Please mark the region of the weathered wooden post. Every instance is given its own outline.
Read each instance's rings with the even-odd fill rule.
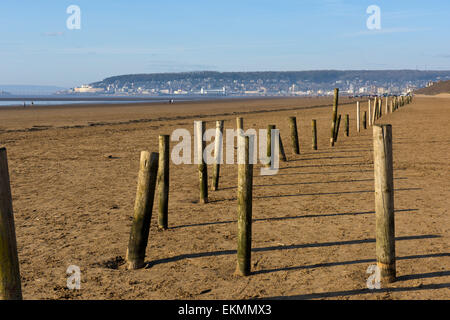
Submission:
[[[387,95],[386,99],[385,108],[385,114],[388,114],[389,112],[389,99]]]
[[[238,226],[237,261],[236,274],[240,276],[248,276],[251,272],[251,251],[252,229],[252,196],[253,164],[250,163],[249,150],[249,136],[238,138],[238,143],[244,144],[244,146],[237,149],[244,153],[245,160],[243,164],[238,164],[238,188],[237,192],[238,204]]]
[[[159,161],[157,178],[158,188],[159,204],[158,213],[158,228],[164,230],[168,228],[168,217],[169,183],[169,165],[170,157],[169,153],[170,145],[170,135],[159,135]]]
[[[366,129],[367,129],[367,111],[364,111],[363,120],[363,128]]]
[[[282,141],[281,134],[279,134],[279,153],[280,151],[282,161],[286,162],[287,160],[287,158],[284,149]],[[268,139],[271,139],[271,131],[269,131],[268,134]],[[274,125],[273,124],[270,130],[275,129],[276,129],[276,126]],[[271,147],[271,142],[270,144],[270,149]],[[271,152],[270,153],[271,155]]]
[[[341,119],[341,115],[339,115],[336,126],[335,137],[334,136],[334,141],[337,142],[338,138],[339,131]]]
[[[289,119],[291,136],[291,140],[293,148],[295,154],[300,154],[299,142],[298,137],[298,133],[296,117],[290,117]]]
[[[244,129],[243,118],[241,117],[237,117],[236,119],[236,123],[237,127],[236,125],[237,130],[242,130]]]
[[[394,202],[393,169],[392,140],[392,125],[375,125],[373,129],[374,159],[375,191],[376,230],[376,243],[377,265],[380,271],[382,281],[389,283],[395,281],[396,273],[395,248]]]
[[[357,124],[356,122],[357,128],[357,132],[360,132],[360,103],[358,100],[357,105],[357,110],[356,114],[357,118]]]
[[[349,114],[346,114],[345,121],[345,133],[348,138],[349,135]]]
[[[378,119],[380,115],[380,109],[379,111],[380,107],[379,109],[380,105],[380,98],[377,98],[375,111],[375,115],[374,119]]]
[[[204,157],[204,152],[206,144],[203,138],[206,130],[205,121],[196,121],[196,128],[197,148],[198,169],[199,177],[200,204],[201,203],[203,204],[208,203],[208,185],[207,170],[207,166]]]
[[[134,211],[134,215],[133,220],[126,257],[128,269],[138,269],[144,266],[145,253],[148,241],[152,212],[157,176],[159,153],[150,153],[147,151],[141,151],[140,166]]]
[[[286,162],[287,160],[287,159],[284,149],[281,136],[281,132],[279,135],[279,152],[281,153],[281,157],[282,161]],[[277,126],[274,126],[274,130],[276,127]]]
[[[213,174],[212,177],[212,190],[214,191],[218,191],[220,172],[220,167],[222,160],[223,139],[223,135],[224,121],[219,119],[216,123],[215,145],[214,154]]]
[[[272,147],[271,134],[272,129],[275,129],[275,125],[268,125],[267,130],[267,154],[268,162],[266,165],[267,167],[271,167],[271,155],[272,157],[271,151]]]
[[[376,122],[374,121],[378,119],[379,112],[378,114],[379,103],[379,99],[380,98],[376,97],[374,103],[374,107],[372,121],[373,119],[373,124]]]
[[[381,118],[382,116],[382,109],[383,101],[381,97],[379,100],[378,114],[378,118]]]
[[[376,119],[375,119],[377,112],[376,114],[378,104],[377,101],[377,97],[375,97],[373,106],[372,110],[371,121],[373,121],[369,124],[373,126],[375,122]]]
[[[6,148],[2,147],[0,150],[0,300],[22,300],[22,296],[20,272],[17,248],[14,219],[11,194],[9,173]]]
[[[312,122],[312,148],[313,150],[317,150],[318,149],[317,142],[317,123],[315,119],[313,119]]]
[[[339,89],[335,87],[334,92],[334,100],[333,105],[332,122],[331,131],[330,142],[330,146],[334,146],[335,141],[336,129],[338,106],[339,93]]]
[[[369,98],[368,105],[368,122],[369,126],[370,126],[372,122],[371,118],[372,120],[371,116],[372,112],[371,111],[371,101]]]

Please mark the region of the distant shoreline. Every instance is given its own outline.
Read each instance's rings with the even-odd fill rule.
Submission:
[[[79,107],[90,107],[113,106],[117,107],[126,106],[136,106],[154,104],[164,104],[173,105],[168,102],[173,99],[173,104],[188,103],[209,103],[217,101],[227,101],[234,102],[243,101],[266,100],[295,99],[304,99],[325,98],[320,96],[314,97],[284,96],[241,96],[237,97],[195,97],[190,98],[182,97],[178,99],[174,98],[161,99],[162,98],[146,99],[139,98],[129,99],[108,99],[100,98],[96,99],[88,98],[69,98],[61,99],[59,98],[49,99],[42,97],[34,97],[35,99],[28,98],[22,100],[18,98],[14,99],[0,98],[0,109],[11,108],[18,108],[23,109],[23,102],[26,102],[26,108],[32,108],[36,107],[43,108]],[[6,102],[15,102],[17,103],[6,104]],[[31,101],[35,104],[30,105]],[[51,102],[46,105],[45,102]],[[67,102],[65,103],[56,103],[58,102]]]
[[[324,107],[332,105],[332,97],[300,98],[296,97],[292,98],[281,97],[275,98],[259,98],[242,98],[176,102],[174,104],[153,102],[117,103],[112,104],[104,103],[65,104],[61,105],[31,106],[27,107],[19,106],[8,106],[0,107],[0,132],[21,131],[25,130],[40,131],[46,128],[81,128],[106,125],[117,125],[133,123],[163,122],[173,120],[182,122],[188,119],[199,119],[207,117],[223,117],[241,114],[273,112],[282,110],[295,112],[300,109]],[[342,97],[341,103],[356,102],[356,100]]]

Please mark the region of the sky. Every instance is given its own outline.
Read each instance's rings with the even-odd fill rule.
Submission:
[[[228,0],[224,1],[210,0],[69,0],[1,0],[0,5],[0,84],[31,85],[51,85],[69,88],[101,80],[107,77],[122,74],[211,70],[218,71],[293,71],[330,69],[345,70],[351,69],[366,70],[395,69],[450,70],[450,0],[296,0]],[[67,22],[71,15],[66,9],[73,4],[80,8],[80,29],[68,29]],[[374,12],[367,13],[368,6],[377,5],[380,10],[380,29],[368,29],[367,22]]]

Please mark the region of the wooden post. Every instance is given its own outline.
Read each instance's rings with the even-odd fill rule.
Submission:
[[[281,154],[282,161],[286,162],[287,160],[287,158],[284,149],[281,137],[281,134],[279,134],[279,151]],[[268,135],[268,139],[271,141],[271,136],[270,132],[272,131],[269,131]],[[274,125],[273,124],[270,130],[275,129],[276,129],[276,126]],[[270,149],[271,147],[271,143],[270,144]],[[271,156],[271,151],[270,154]],[[269,153],[268,154],[269,156]]]
[[[313,119],[312,122],[312,148],[313,150],[317,150],[318,149],[317,142],[317,123],[315,119]]]
[[[371,111],[371,101],[369,98],[368,105],[368,122],[369,126],[370,126],[372,122],[371,118],[372,120],[371,116],[372,112]]]
[[[349,114],[346,114],[345,121],[345,133],[348,138],[349,135]]]
[[[169,189],[169,166],[170,156],[169,152],[170,146],[170,135],[159,135],[159,158],[158,173],[157,177],[158,181],[159,211],[158,220],[158,228],[164,230],[168,228],[168,211]]]
[[[293,148],[295,154],[300,154],[299,142],[298,137],[298,133],[296,117],[290,117],[289,119],[291,136],[291,140]]]
[[[243,118],[242,117],[237,117],[236,120],[237,127],[236,125],[237,130],[243,130],[244,128],[243,122]]]
[[[6,147],[0,148],[0,300],[22,300],[22,296],[20,272],[17,247],[12,201]]]
[[[144,266],[145,253],[147,245],[150,227],[155,189],[156,185],[159,153],[150,153],[142,150],[140,160],[140,166],[134,211],[134,215],[133,220],[126,257],[128,269],[138,269]]]
[[[339,90],[340,89],[336,88],[334,90],[334,100],[333,105],[332,122],[331,131],[330,142],[330,146],[334,146],[335,140],[336,127],[337,119],[338,106]]]
[[[222,157],[223,141],[223,135],[224,121],[219,119],[216,123],[215,147],[214,152],[214,159],[212,181],[212,190],[214,191],[218,191],[220,172],[220,166]]]
[[[236,274],[240,276],[248,276],[251,272],[251,251],[252,229],[252,190],[253,170],[253,166],[250,162],[249,155],[249,137],[246,136],[238,139],[238,143],[245,143],[244,147],[239,148],[240,150],[245,152],[245,164],[238,164],[238,188],[237,192],[238,204],[238,227],[237,260]]]
[[[265,165],[268,167],[272,166],[271,165],[271,150],[272,146],[271,135],[271,130],[274,129],[275,129],[275,125],[268,125],[267,130],[267,153],[268,163]]]
[[[207,166],[203,155],[205,148],[206,144],[203,138],[206,130],[205,121],[197,121],[196,131],[197,142],[197,146],[198,150],[196,150],[199,163],[198,165],[199,181],[200,203],[204,204],[208,203],[208,185],[207,170]]]
[[[334,136],[334,141],[337,142],[339,131],[341,119],[341,115],[339,115],[336,126],[335,137]]]
[[[382,281],[389,283],[395,281],[396,274],[395,253],[395,237],[394,214],[394,197],[393,174],[392,137],[392,125],[378,125],[373,127],[374,161],[375,187],[376,236],[376,244],[377,264],[380,271]]]
[[[378,101],[378,118],[381,118],[382,116],[382,99],[381,97]]]
[[[372,110],[371,121],[373,121],[369,124],[373,126],[375,122],[376,113],[378,104],[377,103],[377,98],[375,98]]]
[[[390,98],[386,97],[385,110],[385,114],[388,114],[389,112],[389,99]]]
[[[287,160],[287,159],[284,149],[281,136],[281,132],[279,135],[279,152],[281,153],[281,157],[282,161],[286,162]],[[274,126],[274,130],[276,127],[277,126]]]
[[[363,122],[363,128],[366,129],[367,129],[367,111],[364,111]]]
[[[374,124],[376,119],[378,119],[378,115],[379,101],[378,97],[376,97],[374,102],[373,117],[372,116],[373,124]]]
[[[357,113],[356,111],[357,119],[357,124],[356,122],[357,128],[357,132],[360,132],[360,103],[358,100],[357,105]]]

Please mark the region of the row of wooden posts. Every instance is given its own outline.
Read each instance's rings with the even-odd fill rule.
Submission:
[[[134,219],[127,253],[128,269],[134,269],[143,267],[150,223],[155,185],[158,180],[159,206],[158,228],[167,229],[168,222],[169,148],[169,136],[162,134],[159,138],[159,153],[165,153],[162,157],[155,153],[142,152]],[[382,98],[376,98],[373,102],[374,107],[372,112],[370,99],[368,105],[370,117],[369,123],[374,126],[375,185],[377,216],[377,247],[385,248],[379,243],[394,242],[393,236],[382,233],[384,223],[391,224],[393,215],[393,201],[391,209],[389,197],[393,197],[392,162],[392,136],[390,125],[378,126],[374,125],[375,120],[382,116]],[[245,276],[250,274],[251,248],[252,196],[253,165],[249,159],[249,136],[239,134],[238,139],[239,150],[243,150],[245,159],[244,163],[238,164],[238,186],[237,191],[238,213],[237,217],[238,227],[237,274]],[[203,155],[205,148],[205,142],[203,138],[197,144],[197,153],[200,160],[198,166],[200,203],[208,203],[208,178],[207,167]],[[218,137],[223,137],[224,121],[219,119],[216,123],[215,156],[216,160],[213,165],[212,190],[216,192],[219,188],[220,164],[220,153],[222,149]],[[332,119],[332,135],[330,142],[333,147],[338,138],[341,116],[337,116],[339,90],[335,88]],[[295,154],[300,154],[300,150],[296,117],[289,117],[290,133],[293,150]],[[403,97],[391,97],[390,108],[386,97],[386,113],[393,112],[413,100],[411,96]],[[276,125],[268,125],[267,136],[267,158],[271,159],[272,144],[271,131],[276,129]],[[312,119],[312,148],[317,151],[317,121]],[[377,249],[380,270],[385,270],[386,261],[385,257],[393,256]],[[199,121],[195,128],[197,137],[203,137],[205,132],[205,122]],[[241,116],[236,121],[236,127],[240,133],[244,132],[244,120]],[[281,160],[287,161],[280,134],[279,141]],[[360,102],[357,102],[357,131],[360,132]],[[349,114],[345,115],[345,134],[349,137]],[[367,127],[365,110],[363,121],[365,130]],[[388,148],[382,150],[382,146]],[[145,186],[151,187],[146,190]]]
[[[170,158],[169,145],[170,135],[159,135],[159,152],[141,151],[140,164],[133,219],[126,256],[127,265],[130,270],[144,267],[151,219],[156,187],[158,191],[158,228],[168,229],[169,179],[169,164]],[[372,110],[369,100],[369,124],[373,125],[376,227],[376,245],[377,265],[380,271],[382,281],[391,282],[395,280],[395,255],[392,144],[392,125],[374,125],[374,121],[382,116],[382,98],[375,99]],[[6,148],[0,148],[0,299],[22,299],[20,275],[10,185]],[[252,200],[253,178],[253,166],[249,158],[249,136],[238,135],[239,150],[243,150],[245,159],[238,164],[238,183],[237,196],[238,214],[237,261],[236,274],[244,276],[250,275],[251,271]],[[208,188],[207,167],[202,155],[201,160],[198,166],[199,178],[200,203],[208,203]],[[333,147],[338,137],[341,115],[337,116],[339,89],[335,89],[330,143]],[[413,101],[411,96],[401,97],[392,97],[389,105],[387,98],[385,113],[392,112]],[[296,116],[289,118],[292,147],[295,154],[300,154]],[[215,160],[213,168],[212,190],[219,190],[220,162]],[[312,148],[317,151],[317,121],[312,119]],[[275,125],[268,125],[267,156],[271,159],[271,130],[275,129]],[[223,120],[216,121],[216,137],[223,134]],[[195,151],[201,156],[206,146],[202,138]],[[204,121],[196,128],[198,136],[203,137],[205,130]],[[360,132],[360,103],[357,101],[357,131]],[[216,160],[220,157],[221,148],[216,138],[215,153]],[[345,118],[345,135],[349,136],[349,114]],[[283,160],[287,161],[280,135],[280,152]],[[237,121],[237,128],[243,130],[243,118],[239,117]],[[364,111],[363,128],[367,128],[366,111]]]

